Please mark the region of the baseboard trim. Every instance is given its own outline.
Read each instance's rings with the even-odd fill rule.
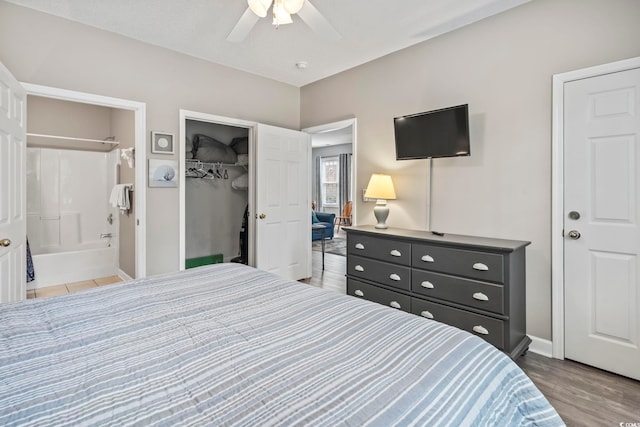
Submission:
[[[133,280],[133,278],[131,277],[121,269],[118,269],[118,276],[124,280]]]
[[[529,351],[552,359],[552,341],[544,339],[530,335],[529,336],[532,341],[529,347]]]

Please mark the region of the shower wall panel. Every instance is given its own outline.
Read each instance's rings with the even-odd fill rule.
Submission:
[[[82,151],[35,148],[27,148],[27,227],[32,253],[36,254],[52,252],[77,251],[87,247],[93,247],[101,242],[109,243],[100,238],[101,234],[112,233],[112,227],[106,220],[112,210],[108,203],[115,167],[113,163],[115,157],[105,153]]]

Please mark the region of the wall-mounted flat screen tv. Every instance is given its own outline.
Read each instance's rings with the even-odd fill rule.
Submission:
[[[468,104],[394,118],[396,154],[397,160],[463,156],[470,156],[469,126],[468,119]]]

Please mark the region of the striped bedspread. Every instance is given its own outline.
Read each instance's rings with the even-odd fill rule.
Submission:
[[[521,370],[508,358],[481,339],[451,327],[348,296],[281,279],[273,275],[238,264],[219,264],[179,273],[147,278],[59,297],[0,305],[0,426],[94,426],[156,425],[169,426],[232,425],[249,426],[292,425],[301,426],[519,426],[562,426],[562,420]]]

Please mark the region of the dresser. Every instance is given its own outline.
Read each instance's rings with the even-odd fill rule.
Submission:
[[[481,337],[510,356],[514,360],[527,350],[531,340],[526,334],[525,265],[525,248],[531,242],[488,238],[450,234],[439,235],[428,232],[394,228],[381,230],[372,226],[344,227],[347,232],[347,294],[382,304],[420,316],[452,325]]]

